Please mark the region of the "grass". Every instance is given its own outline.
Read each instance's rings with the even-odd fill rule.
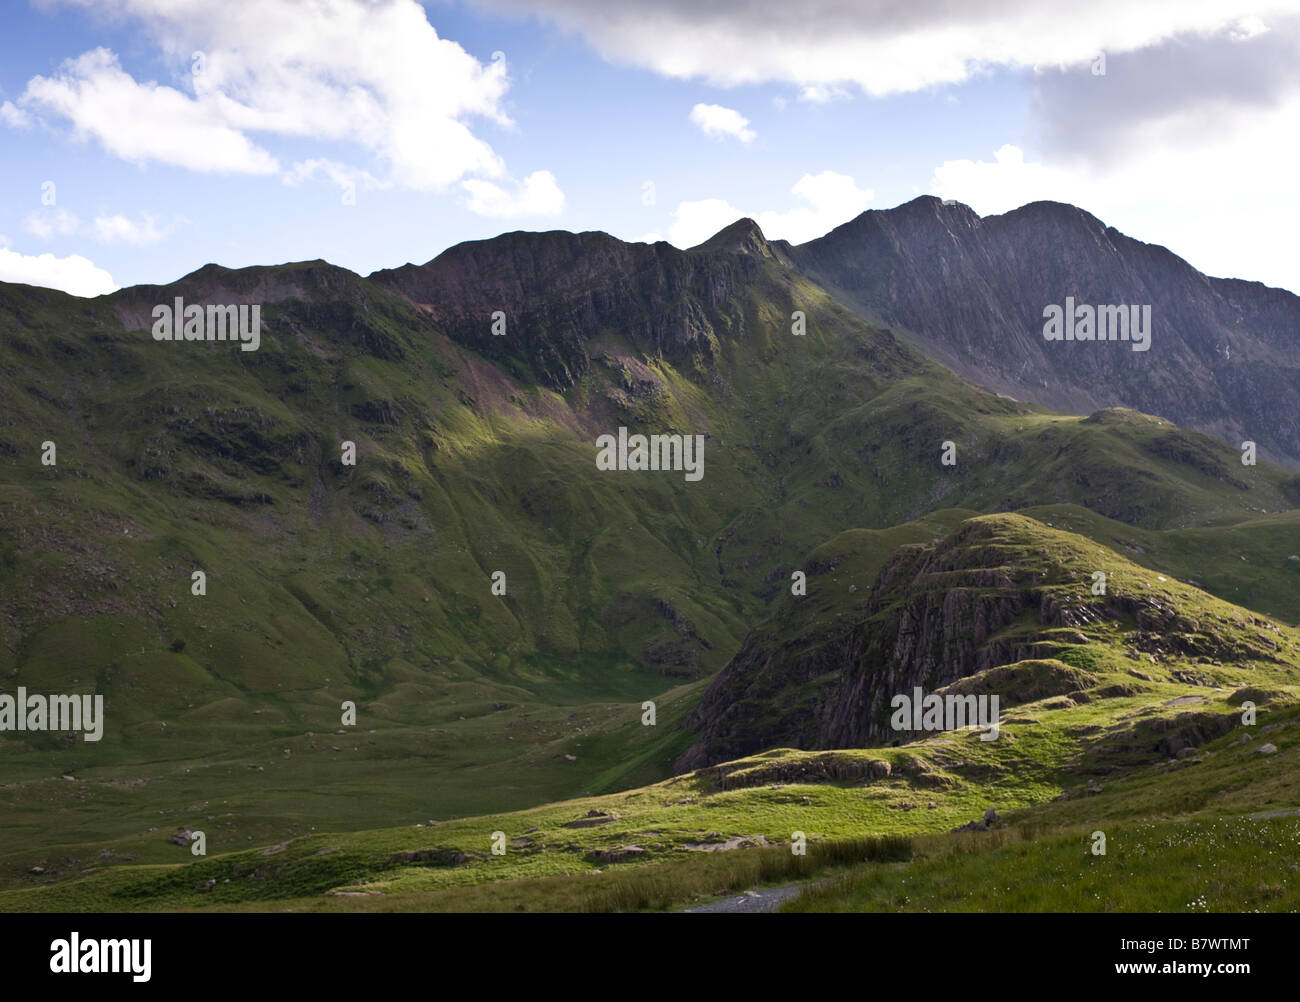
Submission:
[[[806,890],[781,907],[784,912],[1128,912],[1171,913],[1269,911],[1293,912],[1300,909],[1300,820],[1227,818],[1176,822],[1139,822],[1105,827],[1105,855],[1093,854],[1094,832],[1084,829],[1023,838],[1014,829],[927,840],[918,848],[916,858],[906,865],[857,867]]]
[[[1185,705],[1172,701],[1198,687],[1161,683],[1148,693],[1050,709],[1051,699],[1023,705],[1006,722],[999,742],[979,742],[976,732],[946,733],[900,748],[829,752],[775,750],[726,767],[726,789],[713,769],[635,790],[511,813],[366,832],[306,833],[281,846],[231,851],[217,828],[206,859],[190,860],[184,849],[171,849],[183,861],[165,865],[99,865],[77,878],[18,876],[0,896],[2,911],[55,910],[566,910],[671,908],[745,887],[802,880],[830,869],[875,861],[844,878],[881,881],[911,844],[917,851],[912,867],[964,868],[969,883],[985,890],[984,867],[968,853],[1024,844],[1005,866],[1035,884],[1048,879],[1093,830],[1105,831],[1112,864],[1146,825],[1168,825],[1168,831],[1254,831],[1258,821],[1280,822],[1258,830],[1297,833],[1300,818],[1251,818],[1298,809],[1300,792],[1294,780],[1300,705],[1283,703],[1260,714],[1254,741],[1243,743],[1244,726],[1200,747],[1194,757],[1173,760],[1138,744],[1099,781],[1088,770],[1088,751],[1154,718],[1176,720]],[[936,893],[944,878],[932,877],[916,907],[975,907],[976,890],[958,899]],[[990,804],[1014,827],[989,833],[945,833],[982,815]],[[883,758],[892,764],[889,777],[862,780],[853,765]],[[646,851],[628,862],[610,863],[601,855],[630,844]],[[489,852],[495,830],[511,839],[504,857]],[[801,782],[810,765],[844,779]],[[1221,907],[1254,907],[1255,898],[1242,895],[1234,906],[1225,890],[1217,900]],[[806,858],[789,852],[796,830],[808,837]],[[755,847],[706,852],[731,840]],[[1026,863],[1043,846],[1041,875]],[[845,908],[859,908],[858,891],[845,891]],[[1256,751],[1267,739],[1281,750],[1268,757]],[[1105,733],[1103,721],[1124,722],[1124,730]],[[593,812],[609,821],[578,828]],[[1249,841],[1232,849],[1250,856]],[[1112,906],[1139,905],[1127,896]]]
[[[719,791],[669,776],[693,735],[678,727],[753,630],[786,629],[791,573],[804,568],[814,586],[800,610],[812,644],[835,634],[871,592],[878,571],[901,544],[928,544],[975,514],[1031,507],[1133,557],[1120,576],[1158,571],[1288,620],[1300,600],[1288,507],[1292,476],[1267,464],[1244,469],[1228,446],[1133,412],[1059,416],[976,389],[843,308],[813,283],[768,264],[725,303],[693,295],[687,313],[708,319],[697,356],[648,349],[633,333],[656,304],[630,303],[627,323],[585,333],[583,375],[571,387],[545,383],[521,343],[485,348],[381,287],[318,261],[279,268],[205,269],[176,286],[135,289],[90,301],[9,285],[0,294],[0,688],[105,694],[109,721],[97,745],[59,735],[0,735],[0,908],[202,907],[191,874],[252,864],[222,901],[231,908],[370,879],[397,894],[451,893],[487,880],[545,879],[576,863],[543,850],[442,869],[391,865],[391,855],[427,848],[430,830],[451,846],[482,853],[494,823],[521,837],[527,811],[557,845],[572,809],[617,794],[630,822],[583,842],[584,852],[665,828],[650,862],[668,862],[714,831],[787,840],[796,828],[822,840],[928,833],[978,817],[990,799],[1012,808],[1042,802],[1068,786],[1081,741],[1056,726],[1013,729],[1024,764],[1013,767],[972,746],[957,765],[940,746],[905,753],[930,760],[933,789],[900,778],[870,790],[819,782]],[[173,296],[279,289],[265,307],[262,349],[251,354],[214,344],[157,345],[129,317]],[[619,426],[709,434],[705,480],[601,474],[593,465],[595,435]],[[1292,684],[1278,666],[1241,658],[1217,667],[1178,663],[1227,684]],[[1079,727],[1114,725],[1101,708],[1141,713],[1137,697],[1071,708]],[[186,826],[209,832],[211,858],[192,863],[169,835]],[[1219,616],[1209,599],[1172,583],[1159,594]],[[1118,683],[1128,667],[1113,649],[1096,668],[1101,682]],[[792,308],[808,312],[807,338],[785,337]],[[1150,698],[1185,692],[1162,668]],[[339,734],[342,701],[357,703],[358,725]],[[958,442],[958,466],[939,466],[939,444]],[[58,443],[58,466],[40,465],[44,440]],[[339,463],[342,441],[357,443],[358,466]],[[640,725],[643,701],[657,702],[657,727]],[[190,593],[193,570],[207,573],[207,595]],[[507,595],[490,594],[492,572],[506,572]],[[297,854],[339,843],[339,859]],[[845,752],[901,762],[901,751]],[[270,864],[259,853],[289,842]]]

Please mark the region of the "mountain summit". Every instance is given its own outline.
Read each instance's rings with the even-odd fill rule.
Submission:
[[[1260,453],[1294,468],[1300,466],[1300,297],[1255,282],[1207,277],[1167,249],[1130,238],[1080,208],[1059,202],[1034,202],[1005,214],[980,217],[966,206],[925,196],[889,210],[872,210],[791,251],[792,263],[866,317],[898,327],[908,339],[955,371],[998,392],[1079,414],[1110,406],[1126,406],[1213,434],[1235,446],[1246,440],[1257,441]],[[1133,353],[1125,344],[1046,341],[1043,310],[1066,303],[1067,296],[1080,305],[1150,306],[1153,325],[1151,350]]]

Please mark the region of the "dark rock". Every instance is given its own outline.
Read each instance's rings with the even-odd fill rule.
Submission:
[[[957,696],[997,692],[1004,706],[1062,693],[1045,707],[1066,708],[1096,699],[1131,695],[1142,690],[1119,684],[1097,689],[1097,676],[1044,655],[1061,649],[1056,639],[1064,628],[1115,620],[1139,623],[1127,640],[1139,650],[1168,642],[1187,649],[1277,660],[1271,652],[1244,652],[1242,644],[1211,631],[1168,637],[1170,624],[1189,624],[1156,593],[1137,592],[1097,596],[1051,587],[1035,568],[1042,561],[1034,525],[1016,522],[1017,516],[998,516],[964,522],[954,533],[933,543],[901,545],[881,568],[872,591],[854,620],[800,634],[797,622],[779,620],[752,631],[682,725],[699,733],[699,738],[676,762],[677,771],[689,771],[781,746],[808,749],[871,747],[926,737],[928,732],[892,728],[892,696],[922,691]],[[1006,629],[1027,620],[1038,625],[1037,633]],[[780,707],[778,712],[755,714],[755,706]],[[800,703],[787,705],[796,691]]]
[[[1235,450],[1246,427],[1258,438],[1260,450],[1294,467],[1300,454],[1300,400],[1300,365],[1283,348],[1300,325],[1300,298],[1255,282],[1207,277],[1164,248],[1129,238],[1077,206],[1040,200],[1003,214],[980,217],[965,205],[948,205],[925,195],[893,209],[868,211],[824,236],[791,249],[794,262],[813,278],[841,290],[860,312],[911,330],[930,354],[977,383],[1012,397],[1079,414],[1122,405],[1224,438]],[[1061,352],[1043,338],[1043,304],[1061,304],[1068,289],[1078,304],[1147,302],[1152,308],[1160,366],[1139,364],[1146,356],[1123,344],[1099,346],[1122,350],[1092,352],[1082,367],[1077,352]],[[1245,486],[1229,464],[1185,433],[1171,428],[1153,443],[1157,456],[1196,466],[1209,476]],[[1094,509],[1113,518],[1108,497],[1099,497]]]
[[[563,827],[576,829],[581,828],[588,828],[609,823],[618,819],[613,815],[601,815],[593,817],[589,815],[587,817],[575,820],[564,824]]]
[[[643,848],[632,844],[614,849],[593,851],[588,857],[591,861],[604,864],[610,864],[630,861],[644,856],[647,851]]]

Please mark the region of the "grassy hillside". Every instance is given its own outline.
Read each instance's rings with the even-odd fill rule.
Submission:
[[[891,731],[891,698],[919,687],[927,693],[970,681],[1008,663],[1047,658],[1092,673],[1106,669],[1123,672],[1183,660],[1196,664],[1193,675],[1207,684],[1224,685],[1228,666],[1294,664],[1294,637],[1287,629],[1170,577],[1140,566],[1082,536],[1054,529],[1020,514],[971,518],[941,538],[903,545],[881,564],[875,533],[843,533],[812,554],[807,596],[786,594],[713,683],[687,722],[698,738],[679,764],[691,768],[781,745],[809,748],[854,747],[891,738],[910,740],[916,735]],[[984,688],[994,694],[1012,681],[998,678]]]
[[[1212,892],[1214,908],[1294,907],[1296,889],[1285,874],[1260,884],[1207,879],[1212,865],[1245,866],[1242,844],[1209,837],[1227,817],[1278,852],[1300,824],[1294,775],[1300,719],[1300,635],[1175,581],[1164,581],[1107,552],[1117,595],[1159,604],[1184,621],[1199,620],[1202,635],[1255,652],[1217,665],[1190,651],[1133,659],[1130,638],[1106,623],[1084,627],[1053,657],[990,668],[957,682],[956,691],[997,691],[1003,698],[1001,737],[985,743],[973,727],[895,746],[823,751],[776,749],[628,791],[509,812],[348,833],[301,830],[266,847],[242,848],[229,828],[230,805],[209,801],[161,819],[157,832],[138,831],[103,844],[110,856],[65,865],[59,849],[11,861],[12,871],[41,865],[47,873],[12,876],[0,898],[3,910],[229,908],[316,910],[381,909],[608,909],[680,906],[756,882],[836,877],[794,907],[896,907],[976,907],[1016,868],[1053,879],[1009,902],[1010,907],[1164,908],[1190,889]],[[1096,544],[1014,515],[962,523],[949,538],[991,521],[1004,533],[1043,542],[1047,565],[1069,591],[1070,553],[1097,550]],[[1176,873],[1148,854],[1150,847],[1184,837],[1204,855],[1206,874]],[[193,860],[183,847],[156,853],[157,835],[182,823],[208,832],[209,857]],[[1160,874],[1140,892],[1073,869],[1140,865]],[[51,780],[28,788],[62,800],[63,811],[105,783]],[[944,833],[981,818],[990,805],[1010,826],[990,833]],[[1094,863],[1087,847],[1095,829],[1108,833],[1109,855]],[[818,848],[807,858],[793,857],[788,847],[798,831]],[[1259,706],[1257,720],[1243,725],[1242,702],[1248,698]],[[503,856],[491,852],[495,832],[507,839]],[[859,556],[877,562],[868,533]],[[989,866],[968,856],[989,852]]]
[[[30,733],[0,736],[0,880],[25,881],[35,844],[63,876],[102,862],[161,863],[184,853],[168,840],[177,827],[221,824],[223,846],[274,844],[318,830],[342,831],[518,809],[665,780],[691,738],[676,726],[818,546],[850,527],[867,534],[854,559],[866,575],[899,542],[927,542],[968,514],[1040,506],[1084,506],[1156,557],[1183,551],[1189,569],[1200,540],[1252,540],[1259,573],[1205,567],[1195,579],[1228,600],[1254,598],[1287,622],[1300,580],[1273,561],[1256,526],[1297,502],[1295,476],[1268,464],[1246,468],[1226,445],[1131,411],[1067,418],[997,396],[956,378],[769,256],[726,287],[692,288],[679,308],[710,323],[709,352],[684,359],[612,324],[581,334],[592,363],[567,386],[556,387],[527,365],[530,344],[495,358],[388,286],[318,262],[234,271],[210,266],[171,286],[134,288],[91,301],[21,286],[0,286],[0,692],[101,692],[109,713],[103,741]],[[181,294],[188,302],[263,301],[262,347],[153,341],[148,332],[150,306]],[[596,470],[594,439],[618,429],[707,435],[704,479]],[[343,700],[358,706],[356,727],[340,728]],[[793,310],[807,312],[808,335],[790,335]],[[657,701],[657,727],[641,726],[643,701]],[[357,466],[342,465],[342,442],[356,443]],[[956,444],[956,466],[939,462],[944,441]],[[206,595],[191,594],[193,571],[206,573]],[[56,443],[57,464],[42,465],[44,442]],[[491,593],[496,571],[505,573],[506,595]]]

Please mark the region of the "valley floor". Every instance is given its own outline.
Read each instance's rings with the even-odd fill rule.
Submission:
[[[717,908],[751,891],[785,911],[1292,911],[1300,907],[1300,690],[1280,684],[1253,726],[1241,725],[1232,691],[1160,680],[1133,694],[1076,702],[1053,697],[1015,707],[997,742],[981,742],[974,728],[886,749],[828,752],[779,749],[622,793],[563,802],[517,812],[370,831],[304,835],[282,843],[173,864],[96,866],[74,879],[28,874],[0,892],[0,911],[389,911],[604,912]],[[1206,733],[1205,713],[1232,719],[1226,730],[1174,757],[1152,753],[1144,736],[1153,725],[1163,735]],[[1071,737],[1081,731],[1091,738],[1080,746]],[[1103,672],[1094,689],[1110,690]],[[802,835],[807,853],[791,851]]]

